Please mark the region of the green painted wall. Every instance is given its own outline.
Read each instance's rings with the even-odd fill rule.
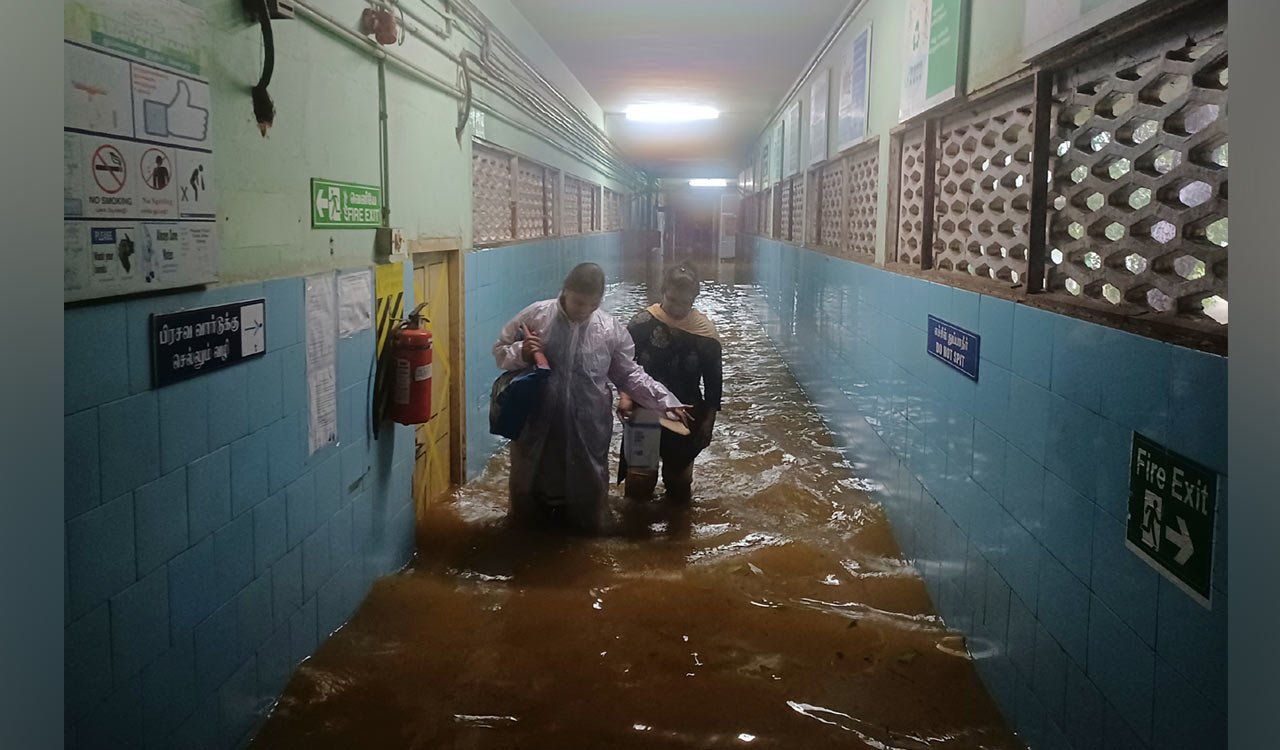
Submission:
[[[1027,0],[978,0],[971,3],[969,58],[967,90],[971,92],[985,87],[1022,68],[1023,34]]]
[[[191,0],[206,12],[210,30],[210,61],[220,240],[219,269],[221,284],[300,275],[323,270],[369,264],[373,259],[374,230],[311,230],[308,181],[314,176],[377,185],[380,181],[378,64],[372,56],[302,17],[274,23],[276,62],[270,92],[277,109],[275,124],[262,138],[253,116],[249,90],[259,77],[262,54],[261,31],[243,18],[240,0]],[[456,99],[387,64],[385,81],[388,117],[389,184],[386,196],[392,225],[403,229],[407,238],[449,238],[466,248],[471,242],[470,130],[459,145],[454,132],[458,108]],[[601,111],[507,0],[483,0],[477,4],[559,87],[596,119]],[[485,138],[506,148],[616,189],[622,187],[590,166],[492,116],[485,117]],[[411,37],[395,51],[449,82],[457,79],[454,64]],[[353,27],[366,5],[359,0],[309,0],[310,5]],[[456,50],[475,47],[456,32],[447,45]],[[512,109],[477,87],[478,96],[511,113]],[[423,19],[442,23],[440,18],[420,4]]]
[[[815,75],[825,69],[831,70],[828,128],[829,152],[833,155],[837,143],[839,80],[840,71],[850,63],[853,41],[869,24],[872,28],[872,40],[868,127],[868,138],[879,137],[880,168],[878,181],[877,262],[884,263],[888,204],[886,199],[888,185],[889,133],[897,125],[903,61],[903,28],[906,18],[906,3],[901,0],[868,0],[820,62]],[[1022,69],[1023,31],[1027,0],[971,0],[965,91],[976,91]],[[808,132],[809,94],[812,75],[797,96],[802,103],[801,150],[807,165],[810,151]],[[756,142],[747,162],[758,156],[761,142]],[[792,99],[783,103],[782,112],[792,103]]]

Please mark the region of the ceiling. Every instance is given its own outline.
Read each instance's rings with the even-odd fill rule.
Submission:
[[[736,177],[751,143],[849,4],[849,0],[511,0],[606,112],[606,131],[635,164],[658,177]],[[718,120],[673,125],[628,122],[621,114],[628,104],[649,101],[672,101],[713,106],[722,112]]]

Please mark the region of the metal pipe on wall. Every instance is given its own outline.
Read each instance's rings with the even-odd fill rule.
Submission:
[[[377,59],[379,106],[379,141],[381,162],[380,166],[382,199],[382,223],[384,227],[390,227],[389,172],[389,145],[387,104],[385,70],[386,58]]]
[[[467,16],[468,22],[480,28],[487,38],[495,40],[498,46],[518,63],[569,110],[574,114],[596,135],[611,145],[607,135],[576,105],[566,97],[537,70],[483,13],[468,0],[451,0],[453,6]]]
[[[452,84],[400,55],[385,49],[375,41],[346,26],[325,12],[316,9],[301,0],[297,0],[295,7],[305,19],[327,30],[366,52],[376,59],[391,61],[411,76],[456,99],[463,100],[466,95]],[[574,150],[496,108],[492,103],[476,102],[476,106],[516,129],[537,139],[573,158],[585,162],[589,162],[600,157]],[[523,111],[537,119],[537,113],[530,112],[518,102],[511,102]],[[637,178],[613,176],[621,182],[632,182]],[[495,93],[504,94],[499,90],[494,88]]]
[[[634,188],[640,181],[633,175],[629,174],[632,170],[625,160],[603,133],[583,130],[582,126],[550,107],[533,91],[521,88],[492,68],[487,61],[471,52],[454,53],[407,23],[404,30],[456,64],[463,65],[466,58],[475,60],[480,69],[478,79],[496,93],[506,98],[532,117],[549,119],[566,131],[560,135],[576,141],[576,145],[585,149],[606,166],[605,172],[615,179]],[[394,7],[403,10],[402,0],[368,0],[377,6],[389,10]],[[546,86],[569,107],[573,105],[539,76]],[[507,85],[514,90],[519,101],[493,84]],[[419,23],[428,24],[411,11],[405,11],[406,15]],[[536,75],[538,74],[513,50],[513,56]],[[491,34],[497,35],[496,30],[481,26],[481,30],[487,38]],[[530,106],[538,111],[529,111]],[[486,76],[494,81],[486,80]]]
[[[464,12],[473,15],[484,28],[485,33],[496,41],[498,46],[530,74],[540,84],[558,100],[597,136],[608,142],[608,136],[584,111],[571,101],[536,69],[484,14],[468,0],[456,0],[455,5],[459,6]]]

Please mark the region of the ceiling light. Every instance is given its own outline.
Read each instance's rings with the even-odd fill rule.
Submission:
[[[720,113],[712,107],[682,104],[664,103],[660,104],[635,104],[627,107],[625,113],[628,120],[642,122],[684,122],[688,121],[718,119]]]
[[[727,187],[728,183],[727,179],[693,179],[688,182],[691,187]]]

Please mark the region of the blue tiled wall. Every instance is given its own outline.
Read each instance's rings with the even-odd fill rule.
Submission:
[[[611,285],[621,281],[623,242],[622,233],[607,233],[509,245],[465,254],[464,272],[465,294],[466,398],[468,405],[466,424],[468,480],[482,473],[489,459],[503,445],[503,438],[489,434],[488,408],[492,384],[499,373],[493,362],[492,345],[503,325],[532,302],[557,296],[564,277],[576,264],[590,261],[602,266]]]
[[[924,577],[933,601],[951,626],[967,633],[981,677],[1017,732],[1034,748],[1213,748],[1225,746],[1227,573],[1226,566],[1226,359],[761,238],[748,239],[767,330],[859,470],[872,479],[901,547]],[[1124,547],[1129,449],[1136,430],[1224,474],[1216,534],[1212,610],[1201,607]],[[926,355],[925,323],[929,313],[981,334],[980,380],[977,384]]]
[[[412,473],[415,441],[410,427],[387,430],[377,442],[367,432],[365,413],[374,343],[372,330],[338,342],[339,444],[308,455],[303,278],[292,279],[69,309],[65,312],[66,714],[68,747],[235,747],[244,744],[279,695],[294,667],[355,611],[374,579],[406,563],[413,546]],[[150,386],[149,314],[260,297],[266,298],[268,353],[259,359],[158,390]]]

